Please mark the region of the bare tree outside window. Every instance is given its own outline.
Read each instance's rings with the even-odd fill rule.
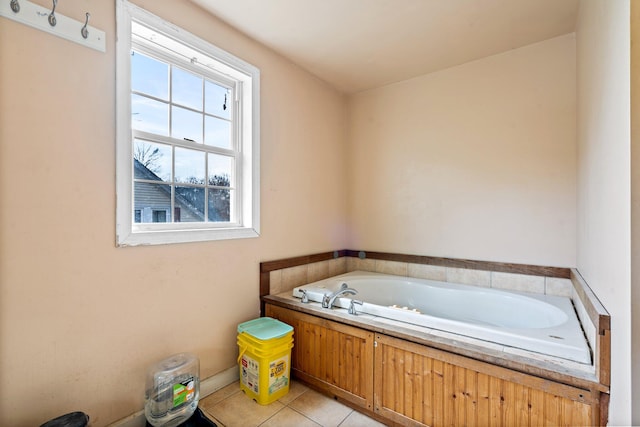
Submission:
[[[159,162],[163,155],[159,148],[153,146],[149,144],[141,143],[135,143],[134,146],[134,154],[133,152],[134,159],[141,163],[145,167],[151,171],[157,174],[160,170],[160,166]]]

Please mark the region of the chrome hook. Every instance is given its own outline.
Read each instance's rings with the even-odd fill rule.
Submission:
[[[88,11],[86,14],[86,19],[84,25],[81,30],[81,34],[84,39],[87,39],[88,37],[89,32],[87,28],[88,23],[90,18],[90,14]]]
[[[15,13],[18,13],[20,10],[20,5],[18,1],[19,0],[11,0],[10,2],[10,6],[11,10]]]
[[[56,26],[57,22],[55,15],[55,10],[57,6],[57,1],[59,0],[53,0],[53,7],[51,12],[48,17],[48,21],[51,26]]]

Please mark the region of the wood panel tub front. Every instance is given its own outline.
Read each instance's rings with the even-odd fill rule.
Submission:
[[[600,423],[601,391],[596,388],[591,389],[572,386],[404,340],[267,303],[265,314],[294,326],[295,345],[292,357],[292,371],[297,378],[390,425],[431,426],[458,425],[479,426],[544,425],[594,425]]]

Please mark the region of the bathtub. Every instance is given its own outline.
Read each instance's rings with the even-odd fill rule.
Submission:
[[[301,299],[304,289],[310,302],[321,302],[324,294],[335,292],[344,283],[357,291],[357,295],[336,298],[334,308],[349,308],[352,299],[362,301],[363,305],[355,305],[357,312],[385,318],[491,342],[590,365],[592,361],[589,347],[570,299],[565,297],[534,294],[428,280],[364,272],[352,272],[294,288],[293,296]]]

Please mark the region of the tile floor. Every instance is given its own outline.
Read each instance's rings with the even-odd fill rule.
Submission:
[[[375,427],[384,425],[298,382],[293,380],[288,394],[277,401],[265,406],[258,404],[242,392],[237,382],[223,388],[201,400],[198,405],[204,413],[216,422],[219,427],[348,427]]]

